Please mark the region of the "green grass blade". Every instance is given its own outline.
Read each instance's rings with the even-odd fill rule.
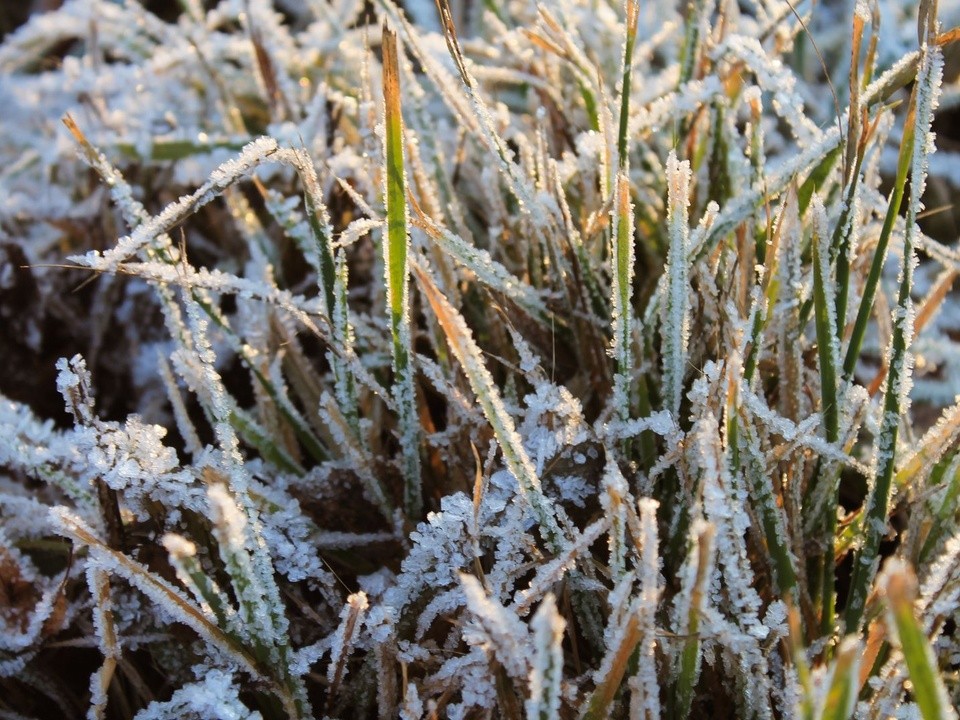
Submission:
[[[639,0],[626,0],[626,32],[622,75],[621,98],[618,134],[618,155],[619,169],[624,170],[628,164],[628,139],[629,107],[633,53],[637,33],[639,14]]]
[[[958,718],[957,711],[952,705],[937,666],[937,662],[928,639],[914,613],[914,603],[917,591],[917,580],[912,570],[901,562],[892,560],[884,569],[884,587],[890,627],[895,628],[898,641],[909,671],[913,697],[924,720],[946,720]]]
[[[388,307],[392,341],[394,381],[394,392],[398,408],[404,481],[404,507],[407,517],[412,520],[419,517],[422,505],[421,488],[421,471],[419,451],[419,427],[411,361],[411,336],[408,279],[408,246],[406,196],[398,55],[396,34],[385,27],[383,31],[383,79],[385,114],[386,184],[387,231],[384,240],[384,253]]]
[[[943,57],[938,47],[925,47],[912,98],[906,134],[925,138],[921,143],[908,142],[914,150],[910,159],[911,193],[905,220],[906,230],[903,241],[903,258],[897,306],[893,319],[893,332],[890,345],[887,383],[877,444],[877,467],[875,484],[866,502],[863,530],[863,545],[855,560],[845,618],[848,632],[856,631],[862,618],[870,586],[876,574],[880,543],[886,532],[888,507],[894,472],[901,414],[907,410],[909,401],[910,367],[907,357],[907,349],[913,334],[912,282],[918,229],[916,223],[925,182],[928,137],[939,90],[943,67]]]
[[[663,322],[663,406],[678,419],[683,390],[683,383],[686,367],[690,304],[689,291],[689,235],[688,218],[690,199],[691,170],[689,161],[679,161],[672,151],[667,162],[668,198],[668,217],[670,244],[666,274],[668,275]]]
[[[847,637],[840,645],[833,664],[831,681],[819,716],[822,720],[847,720],[851,717],[857,698],[859,666],[859,659],[862,653],[862,647],[856,639]]]
[[[885,261],[890,238],[897,218],[905,191],[907,176],[911,163],[915,141],[915,125],[912,111],[906,122],[900,146],[896,175],[883,225],[874,252],[874,256],[866,282],[843,364],[843,373],[846,378],[852,378],[859,357],[873,305],[882,269]]]
[[[824,436],[827,443],[836,444],[839,438],[839,409],[837,371],[838,355],[835,306],[835,287],[831,277],[829,237],[826,231],[825,211],[819,197],[813,194],[814,231],[812,242],[814,286],[814,308],[820,375],[821,408]],[[825,500],[817,511],[821,515],[818,526],[822,523],[825,546],[822,563],[821,598],[821,631],[827,633],[832,630],[834,619],[834,538],[836,531],[837,488],[829,487],[824,490]],[[813,484],[827,483],[836,486],[837,480],[836,469],[829,463],[818,463]]]
[[[707,586],[713,566],[713,548],[715,527],[706,523],[693,526],[691,534],[696,536],[696,542],[690,552],[684,571],[684,581],[682,597],[689,602],[681,634],[686,638],[679,658],[673,708],[670,716],[680,719],[689,717],[700,668],[701,656],[699,630],[700,622],[707,596]]]

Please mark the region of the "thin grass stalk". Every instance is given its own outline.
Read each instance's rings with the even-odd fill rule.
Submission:
[[[848,82],[850,97],[846,142],[845,175],[846,191],[842,208],[832,239],[831,248],[836,254],[836,330],[838,339],[842,340],[845,329],[850,280],[849,272],[850,242],[856,218],[857,192],[860,172],[866,149],[867,132],[861,132],[865,114],[860,111],[860,54],[866,17],[860,13],[861,5],[857,4],[853,19],[851,58]]]
[[[907,409],[909,399],[910,367],[907,352],[913,333],[913,311],[911,294],[918,227],[916,222],[925,183],[927,154],[931,151],[930,127],[937,102],[943,68],[943,56],[938,46],[924,45],[920,70],[914,88],[906,132],[920,140],[917,144],[911,140],[910,147],[916,145],[910,159],[911,193],[905,220],[906,230],[903,241],[903,258],[897,308],[894,313],[886,389],[878,437],[876,480],[865,506],[862,548],[855,559],[845,620],[847,632],[856,632],[862,619],[868,593],[877,570],[880,543],[886,532],[888,507],[894,472],[901,413]]]
[[[618,165],[621,171],[625,170],[628,166],[628,143],[629,103],[630,99],[633,52],[637,33],[639,16],[639,0],[626,0],[626,33],[624,47],[620,109],[618,133]]]
[[[90,679],[91,695],[91,705],[88,717],[92,720],[102,720],[106,715],[108,693],[121,652],[117,639],[109,579],[109,573],[94,566],[88,566],[87,577],[88,585],[95,602],[93,610],[95,626],[99,648],[103,656],[103,663]]]
[[[413,520],[419,517],[422,505],[421,471],[419,451],[420,437],[411,355],[411,335],[408,278],[408,239],[402,119],[399,80],[399,66],[396,33],[384,26],[383,31],[383,82],[385,117],[386,199],[387,231],[384,240],[384,256],[388,304],[393,356],[394,390],[397,405],[404,481],[404,508],[408,519]]]
[[[852,378],[861,351],[878,286],[882,269],[885,262],[890,238],[900,211],[915,145],[915,125],[913,108],[905,123],[904,131],[901,141],[894,185],[880,234],[874,251],[874,255],[867,278],[843,363],[843,375],[846,380]],[[911,100],[912,108],[915,101]]]

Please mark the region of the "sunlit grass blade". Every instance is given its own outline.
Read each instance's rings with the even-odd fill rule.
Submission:
[[[615,411],[620,419],[625,420],[630,417],[630,390],[632,375],[632,342],[633,310],[631,300],[634,259],[633,206],[630,200],[629,178],[624,171],[617,174],[614,206],[612,210],[613,226],[611,255],[614,267],[612,274],[612,300],[613,350],[616,366],[614,381],[613,403]]]
[[[388,306],[392,342],[394,381],[394,394],[397,402],[400,440],[403,461],[404,489],[404,507],[407,517],[411,520],[418,518],[422,507],[421,472],[419,449],[420,436],[411,355],[411,338],[408,273],[408,239],[402,120],[399,79],[399,66],[396,34],[384,26],[383,31],[383,82],[385,115],[386,201],[387,231],[384,238],[384,258]]]
[[[896,636],[909,671],[913,697],[924,720],[955,720],[958,716],[947,692],[929,641],[915,615],[914,604],[917,593],[917,579],[909,567],[898,561],[890,561],[884,570],[881,584],[885,594],[890,626],[896,628]]]
[[[841,642],[837,650],[832,666],[832,672],[828,688],[818,715],[821,720],[846,720],[851,717],[853,709],[856,704],[859,684],[858,680],[859,662],[862,652],[862,645],[856,638],[848,637]]]

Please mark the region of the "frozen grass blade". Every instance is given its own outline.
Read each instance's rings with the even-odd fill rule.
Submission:
[[[508,468],[516,479],[521,493],[532,509],[546,541],[555,553],[563,550],[566,541],[550,499],[543,493],[537,472],[522,443],[513,420],[506,410],[492,377],[484,364],[482,354],[464,320],[440,292],[426,271],[417,264],[411,264],[421,288],[445,334],[448,342],[464,371],[500,446]]]
[[[829,238],[827,233],[825,211],[818,195],[813,194],[813,228],[812,249],[814,309],[820,374],[821,409],[824,437],[829,444],[836,444],[839,439],[839,404],[837,370],[839,353],[837,341],[835,284],[831,273]],[[818,511],[821,516],[825,546],[822,562],[821,599],[821,633],[831,633],[834,622],[834,546],[836,530],[837,492],[837,471],[828,461],[817,464],[813,493],[822,483],[830,486],[823,490],[824,504]]]
[[[917,592],[917,580],[912,570],[900,561],[892,560],[885,567],[881,579],[881,587],[885,593],[890,627],[895,628],[897,640],[909,670],[913,696],[924,720],[955,720],[958,716],[937,668],[937,662],[928,639],[916,617],[914,608]]]
[[[933,112],[937,104],[943,67],[943,55],[937,46],[924,45],[921,64],[911,102],[912,107],[905,133],[916,135],[916,142],[910,142],[912,149],[910,160],[911,191],[907,210],[903,257],[897,306],[893,319],[893,331],[889,352],[887,383],[878,440],[876,478],[865,505],[862,548],[855,559],[845,617],[847,632],[857,632],[864,611],[868,592],[877,570],[880,543],[886,532],[888,506],[894,473],[901,414],[907,412],[912,364],[908,356],[908,346],[912,342],[914,318],[911,295],[918,228],[916,222],[925,183],[927,155],[932,149],[930,130]]]
[[[91,704],[88,716],[92,720],[103,720],[106,711],[108,691],[121,653],[116,634],[108,573],[91,566],[88,570],[88,584],[95,601],[94,614],[94,624],[101,653],[104,657],[102,665],[90,679],[91,695]]]
[[[907,176],[911,166],[916,138],[916,126],[912,100],[910,115],[907,119],[901,141],[895,179],[883,225],[874,250],[874,255],[866,281],[843,364],[843,376],[848,379],[853,377],[864,339],[877,290],[882,269],[886,259],[888,246],[900,209],[906,187]]]
[[[631,302],[633,269],[634,265],[633,206],[630,200],[629,179],[625,171],[617,173],[614,208],[612,212],[613,230],[612,235],[614,247],[610,250],[614,265],[612,276],[612,298],[613,352],[616,362],[616,372],[614,377],[613,406],[618,417],[623,421],[630,418],[630,390],[633,366],[631,349],[632,339],[633,311]]]
[[[621,171],[626,171],[628,167],[628,139],[629,105],[631,90],[631,81],[634,45],[635,45],[638,26],[640,7],[639,0],[626,0],[626,20],[625,27],[626,33],[624,45],[620,111],[618,133],[618,164]]]
[[[708,583],[713,567],[713,544],[715,531],[712,525],[702,521],[696,521],[691,529],[690,536],[695,539],[683,569],[683,586],[677,601],[677,616],[681,623],[679,635],[684,638],[682,648],[676,663],[676,679],[671,716],[686,719],[689,715],[700,670],[701,658],[701,647],[699,628],[707,597]]]
[[[402,120],[399,79],[399,65],[396,34],[384,26],[383,31],[383,78],[385,119],[386,197],[387,231],[384,240],[384,257],[388,306],[392,340],[394,383],[394,393],[397,405],[404,480],[404,509],[409,520],[419,517],[422,505],[421,476],[419,449],[420,436],[411,355],[411,337],[408,274],[408,240]]]
[[[830,443],[837,443],[839,436],[839,413],[837,367],[838,350],[837,345],[837,321],[835,311],[835,284],[831,273],[829,238],[826,232],[825,211],[819,197],[815,194],[813,200],[813,212],[814,216],[812,250],[814,306],[821,388],[821,411],[823,418],[825,440]]]
[[[662,360],[664,409],[670,411],[678,420],[683,388],[683,380],[686,369],[689,326],[689,277],[688,258],[689,236],[688,218],[690,199],[691,170],[689,161],[679,161],[672,151],[667,161],[668,203],[668,218],[670,242],[667,271],[668,283],[663,316],[663,349]]]
[[[533,632],[534,655],[529,678],[530,696],[525,703],[526,717],[532,720],[553,720],[560,717],[561,693],[561,683],[563,676],[563,654],[562,643],[566,622],[557,610],[556,601],[552,593],[548,593],[541,603],[530,624]]]

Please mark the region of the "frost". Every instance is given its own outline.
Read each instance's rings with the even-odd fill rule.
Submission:
[[[917,717],[917,683],[896,643],[875,663],[868,639],[895,632],[876,611],[912,572],[922,592],[911,606],[948,688],[959,653],[958,436],[960,432],[960,314],[953,291],[960,259],[928,198],[957,189],[956,153],[934,153],[934,133],[957,105],[960,89],[944,65],[960,4],[877,0],[792,7],[782,0],[595,3],[396,4],[393,0],[183,0],[162,18],[140,1],[68,0],[8,31],[0,44],[0,333],[5,398],[0,396],[0,596],[0,676],[16,686],[7,715],[75,714],[78,688],[91,718],[425,717],[656,717],[709,711],[705,688],[723,687],[725,708],[738,717],[847,716],[832,683],[863,680],[855,712],[862,717]],[[893,220],[874,298],[863,297],[897,169],[897,145],[914,134],[905,207]],[[383,61],[396,32],[403,167],[384,164]],[[391,269],[384,187],[403,175],[408,236],[394,239],[408,266]],[[839,408],[822,407],[822,357],[838,367],[862,306],[865,341],[836,387]],[[865,619],[841,640],[826,603],[849,566],[861,590],[839,594],[838,609]],[[167,691],[151,702],[136,677],[167,677]],[[78,647],[76,668],[48,662],[53,650]],[[627,29],[633,38],[630,88],[622,84]],[[877,582],[880,540],[897,556]],[[422,512],[401,488],[422,482]],[[842,508],[823,474],[840,473]],[[864,480],[868,496],[862,510],[848,505]],[[820,532],[837,517],[836,538]]]
[[[177,690],[169,701],[152,703],[148,708],[137,713],[134,720],[169,720],[173,718],[182,718],[186,720],[262,720],[261,714],[246,707],[239,698],[239,690],[232,675],[221,670],[209,669],[203,673],[203,680],[189,684]]]

